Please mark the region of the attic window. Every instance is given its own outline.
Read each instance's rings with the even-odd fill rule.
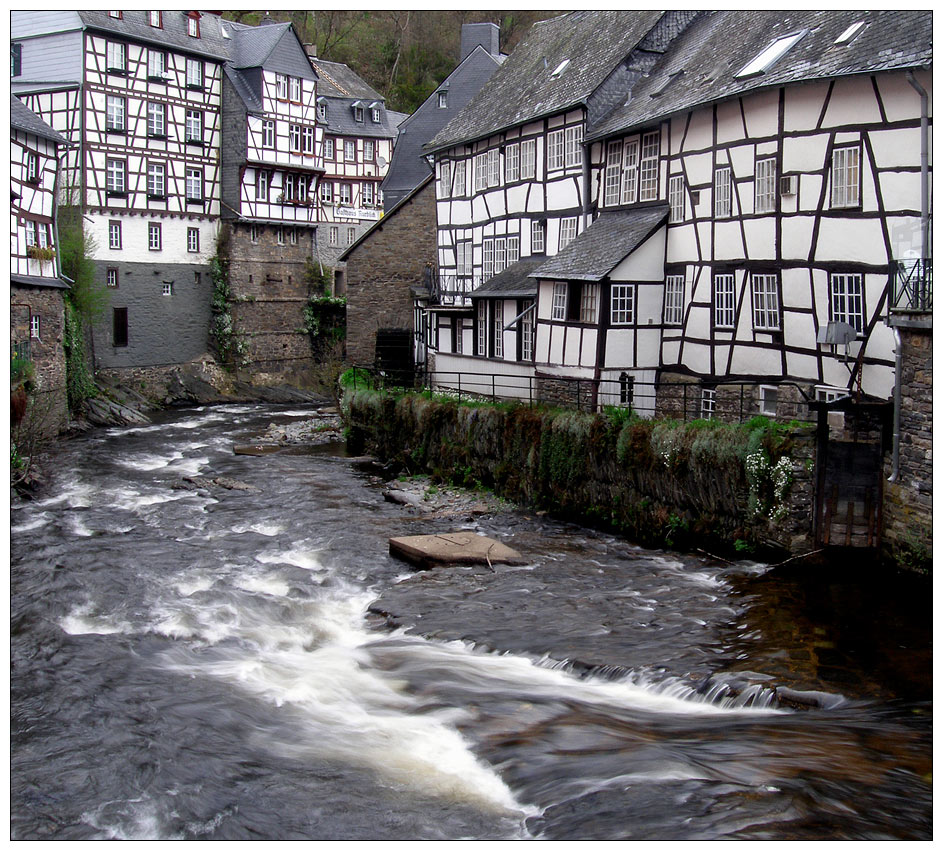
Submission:
[[[322,98],[318,98],[317,105],[317,117],[321,120],[325,120],[327,113],[327,105],[326,100]]]
[[[109,11],[108,13],[109,17],[116,19],[121,19],[122,17],[122,12],[120,11]]]
[[[778,38],[771,43],[760,53],[734,76],[739,79],[765,73],[791,48],[805,35],[806,29],[802,31]]]
[[[551,75],[552,78],[556,78],[560,76],[568,65],[570,61],[569,59],[565,59],[554,70]]]
[[[162,28],[162,12],[158,11],[149,11],[148,13],[149,23],[151,27]]]
[[[351,105],[355,122],[362,123],[364,122],[364,110],[363,101],[354,101]]]
[[[438,98],[438,108],[447,108],[447,97],[448,93],[445,91],[440,91],[437,96]]]
[[[850,26],[835,40],[834,44],[839,45],[844,45],[850,43],[861,31],[866,26],[864,21],[854,23]]]
[[[188,12],[188,35],[191,37],[200,38],[200,26],[199,22],[200,14],[197,12]]]

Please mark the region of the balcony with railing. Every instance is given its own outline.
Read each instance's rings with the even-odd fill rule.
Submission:
[[[432,303],[442,305],[471,307],[469,295],[483,283],[482,276],[468,275],[448,275],[440,274],[433,279],[432,294]]]
[[[919,259],[915,260],[897,261],[893,264],[891,281],[892,287],[889,304],[890,312],[928,313],[932,311],[932,259]]]

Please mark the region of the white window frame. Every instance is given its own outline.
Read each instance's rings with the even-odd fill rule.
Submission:
[[[302,137],[302,143],[301,147],[303,155],[312,156],[314,155],[315,142],[315,131],[313,127],[307,126],[303,126],[301,131]]]
[[[347,245],[349,246],[353,244],[356,240],[356,230],[357,230],[355,226],[349,226],[347,229]]]
[[[635,138],[625,142],[623,148],[622,177],[622,195],[621,200],[622,204],[631,204],[637,201],[638,181],[639,147],[639,139]]]
[[[716,411],[716,389],[708,387],[701,387],[701,394],[700,417],[703,419],[713,419]]]
[[[301,154],[302,149],[301,136],[301,126],[296,124],[289,124],[289,151],[292,153]]]
[[[109,245],[109,250],[120,250],[122,247],[122,231],[121,222],[114,221],[110,221],[108,225]]]
[[[119,284],[119,270],[115,267],[108,267],[106,270],[106,286],[110,288],[118,288]]]
[[[735,300],[736,282],[734,273],[715,273],[713,279],[713,305],[714,327],[718,329],[731,330],[735,328],[736,322],[736,304]]]
[[[732,214],[732,171],[729,165],[715,167],[713,187],[714,195],[714,218],[730,218]]]
[[[564,129],[552,131],[547,134],[547,165],[548,171],[564,169],[566,160],[565,153],[565,133]]]
[[[664,325],[680,326],[683,321],[683,312],[685,292],[685,275],[668,275],[665,280]]]
[[[531,254],[541,254],[545,253],[546,231],[545,221],[537,219],[531,221]]]
[[[112,95],[106,95],[106,131],[119,131],[124,132],[127,128],[127,113],[126,98]]]
[[[478,301],[477,310],[477,346],[478,356],[487,357],[487,302],[483,299]]]
[[[830,315],[832,320],[844,322],[852,326],[859,336],[864,332],[864,276],[860,273],[831,273],[829,290],[830,294]]]
[[[658,200],[658,195],[661,131],[653,131],[642,135],[639,180],[639,201]]]
[[[521,336],[521,360],[526,362],[533,361],[534,357],[534,310],[527,310],[533,305],[533,301],[526,305],[521,317],[519,325]]]
[[[127,71],[127,53],[126,44],[122,42],[108,41],[106,48],[106,68],[110,71],[119,71],[123,72]]]
[[[500,152],[498,148],[493,148],[488,151],[488,187],[500,186],[501,174]]]
[[[148,77],[162,78],[166,70],[166,54],[163,50],[148,49]]]
[[[147,135],[150,137],[166,137],[167,117],[166,103],[155,101],[147,101]]]
[[[684,176],[680,175],[672,175],[669,179],[669,222],[676,223],[684,221],[685,202],[684,191]]]
[[[276,125],[275,120],[263,119],[262,122],[262,149],[274,149],[275,147]]]
[[[357,146],[355,140],[345,139],[344,142],[344,158],[345,162],[356,162],[356,152]]]
[[[203,170],[199,167],[186,167],[185,185],[186,199],[189,201],[204,201],[203,182]]]
[[[437,107],[441,109],[447,108],[447,91],[439,91],[437,94]]]
[[[190,16],[188,19],[188,35],[191,37],[199,37],[200,34],[199,29],[199,21],[196,17]]]
[[[188,253],[199,253],[199,228],[193,227],[189,227],[187,230],[187,249]]]
[[[754,209],[756,213],[770,213],[776,211],[776,157],[765,157],[756,161],[755,170],[755,205]]]
[[[761,385],[758,389],[758,405],[759,413],[762,415],[775,417],[777,413],[778,401],[778,387],[769,385]]]
[[[493,356],[496,358],[503,358],[504,354],[503,348],[504,302],[500,299],[493,302]]]
[[[331,138],[324,138],[324,160],[332,160],[336,157],[335,139]]]
[[[779,331],[781,327],[779,304],[778,279],[775,274],[754,274],[751,277],[753,308],[753,320],[754,330],[761,331]]]
[[[528,139],[521,142],[521,171],[520,176],[522,180],[533,179],[536,177],[536,139]]]
[[[30,339],[41,339],[41,318],[39,314],[31,313],[30,316]]]
[[[340,184],[339,203],[342,205],[348,206],[352,205],[353,195],[353,188],[351,183],[343,182]]]
[[[629,283],[613,283],[611,286],[610,321],[612,325],[631,325],[635,323],[636,285]]]
[[[623,145],[621,141],[608,142],[605,174],[604,197],[605,206],[616,206],[620,203],[621,195],[621,188]]]
[[[494,264],[495,274],[499,274],[507,268],[507,258],[506,239],[502,237],[494,240]]]
[[[162,250],[162,229],[160,223],[150,222],[148,224],[148,249],[151,251],[158,251]]]
[[[598,321],[599,293],[600,285],[596,283],[588,283],[584,282],[581,287],[580,298],[580,303],[579,322],[583,323],[594,324]]]
[[[451,191],[451,175],[450,162],[447,160],[441,160],[439,166],[439,198],[446,198],[450,197]]]
[[[194,88],[203,88],[204,71],[203,66],[203,61],[192,57],[187,57],[186,62],[186,86]]]
[[[507,265],[508,267],[520,260],[520,237],[517,235],[509,235],[507,238]]]
[[[173,296],[173,283],[165,281],[162,284],[162,296]]]
[[[488,186],[488,153],[484,152],[476,155],[474,159],[475,192],[486,190]]]
[[[149,161],[147,165],[147,196],[166,197],[166,163],[162,162]]]
[[[464,197],[466,194],[466,160],[461,159],[454,162],[453,193],[453,197]]]
[[[259,169],[256,174],[255,189],[255,197],[256,201],[268,202],[270,186],[269,172],[263,169]]]
[[[554,282],[552,292],[552,298],[551,319],[555,321],[565,321],[567,316],[568,286],[566,282]]]
[[[361,206],[366,207],[374,206],[374,183],[367,181],[361,184]]]
[[[860,181],[861,171],[860,142],[849,145],[836,146],[833,150],[832,154],[830,207],[835,208],[852,208],[860,206]]]
[[[565,129],[565,167],[578,167],[582,165],[583,157],[583,149],[582,145],[583,135],[583,125],[570,126]]]
[[[511,183],[516,182],[520,180],[521,162],[519,142],[506,145],[505,152],[505,183]]]
[[[302,82],[300,77],[289,76],[289,99],[291,102],[300,103],[302,100]]]
[[[202,111],[188,108],[186,111],[185,126],[187,142],[203,142],[203,115]]]
[[[561,251],[571,242],[575,239],[578,234],[578,217],[568,217],[560,220],[559,245],[558,251]]]
[[[490,238],[482,241],[482,272],[483,280],[488,280],[495,274],[494,267],[494,240]]]
[[[288,101],[288,79],[286,75],[282,74],[275,74],[276,86],[276,99],[284,101]]]
[[[337,246],[339,241],[339,226],[331,226],[329,233],[329,244],[332,246]]]
[[[333,183],[329,181],[322,181],[320,184],[320,198],[323,203],[332,204],[333,202]]]
[[[106,191],[111,192],[125,192],[127,184],[127,164],[125,160],[114,158],[106,158]]]
[[[364,162],[374,162],[376,159],[376,144],[375,140],[368,140],[364,140]]]

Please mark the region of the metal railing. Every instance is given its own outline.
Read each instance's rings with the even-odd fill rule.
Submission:
[[[932,259],[919,259],[917,260],[897,261],[892,264],[891,289],[889,304],[890,311],[919,312],[932,312]]]
[[[466,275],[440,275],[434,276],[432,291],[432,297],[433,303],[444,305],[469,305],[468,295],[480,286],[483,281],[482,276]]]
[[[31,360],[31,346],[30,341],[11,342],[11,359],[16,358],[20,360],[29,361]]]

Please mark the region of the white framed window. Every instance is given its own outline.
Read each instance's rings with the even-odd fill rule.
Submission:
[[[375,140],[364,140],[364,160],[367,162],[374,162],[376,159],[376,145]]]
[[[496,238],[494,242],[494,266],[495,274],[498,274],[507,268],[507,261],[506,238]]]
[[[199,19],[194,15],[188,17],[188,36],[197,38],[200,36]]]
[[[114,250],[120,250],[122,246],[122,231],[121,222],[117,221],[110,221],[108,227],[109,245],[109,249]]]
[[[39,184],[39,156],[37,152],[33,151],[27,151],[26,166],[26,181],[35,184]]]
[[[534,304],[531,302],[524,304],[519,326],[521,335],[521,361],[532,361],[534,358],[534,310],[526,310]]]
[[[254,244],[258,243],[259,235],[259,226],[253,223],[250,227],[250,242]]]
[[[533,179],[536,175],[536,139],[528,139],[521,142],[521,179]]]
[[[276,84],[276,97],[280,100],[288,100],[288,79],[286,75],[280,74],[275,74]]]
[[[274,149],[275,145],[275,120],[262,119],[262,147],[266,149]]]
[[[450,196],[450,189],[451,175],[450,164],[448,160],[441,160],[439,167],[439,198],[446,198]]]
[[[347,246],[352,245],[356,240],[356,227],[347,227]]]
[[[505,149],[505,183],[517,182],[520,178],[520,143],[508,144]]]
[[[120,97],[108,95],[106,98],[106,131],[118,131],[122,132],[126,130],[126,101],[124,97]]]
[[[579,321],[582,323],[596,323],[598,315],[599,288],[599,284],[591,283],[584,283],[581,288]]]
[[[577,235],[578,221],[578,217],[569,217],[561,220],[560,225],[559,246],[558,250],[562,251]]]
[[[623,149],[622,178],[622,204],[636,203],[637,198],[638,165],[639,159],[639,143],[638,138],[625,142]]]
[[[374,206],[374,184],[370,182],[366,182],[362,184],[362,206]]]
[[[153,137],[164,137],[166,134],[166,106],[164,103],[149,101],[147,105],[147,135]]]
[[[799,32],[780,37],[774,40],[748,63],[739,70],[735,76],[738,79],[762,73],[770,68],[805,34],[806,29]]]
[[[551,319],[557,321],[564,321],[567,316],[567,303],[568,285],[564,282],[555,282],[553,285]]]
[[[300,125],[291,124],[289,127],[289,150],[293,153],[301,153],[301,129]]]
[[[256,175],[255,197],[257,201],[267,202],[269,199],[269,189],[270,183],[268,171],[259,169]]]
[[[371,118],[373,123],[377,124],[381,123],[381,111],[379,107],[373,107],[371,110]]]
[[[455,161],[454,166],[453,193],[453,197],[464,197],[466,194],[466,161],[463,159]]]
[[[340,183],[340,196],[339,201],[341,205],[352,205],[352,184],[348,183]]]
[[[158,251],[162,249],[162,231],[160,223],[150,222],[148,225],[148,248],[152,251]]]
[[[775,212],[776,207],[776,157],[769,157],[757,161],[755,169],[755,213],[761,213]]]
[[[701,391],[701,398],[700,415],[702,419],[713,419],[716,408],[716,390],[713,388],[703,387]]]
[[[150,49],[148,52],[148,77],[153,78],[163,78],[166,71],[166,53],[160,50]]]
[[[173,296],[173,283],[165,281],[162,284],[162,296]]]
[[[751,274],[753,305],[753,321],[755,330],[775,331],[780,329],[780,318],[778,288],[778,280],[776,274]]]
[[[484,239],[482,245],[482,274],[485,281],[494,275],[494,239]]]
[[[284,232],[284,228],[280,226],[275,228],[276,245],[285,245]]]
[[[684,219],[684,177],[681,175],[675,175],[669,178],[669,222],[682,222]]]
[[[344,140],[344,159],[348,162],[356,162],[356,140]]]
[[[296,199],[302,203],[306,203],[308,194],[308,179],[303,175],[298,174],[296,178]]]
[[[126,44],[118,42],[108,42],[106,49],[106,65],[108,71],[114,71],[123,72],[127,70],[127,59]]]
[[[166,164],[157,162],[149,162],[147,169],[147,192],[150,197],[161,197],[165,196],[165,186]]]
[[[328,204],[333,203],[333,184],[330,182],[322,182],[320,185],[320,195],[321,201]]]
[[[832,157],[831,180],[831,207],[835,208],[850,207],[857,207],[860,203],[860,149],[858,145],[844,147],[838,147],[833,150]]]
[[[621,190],[622,162],[622,154],[623,146],[621,140],[608,143],[607,150],[607,157],[605,175],[604,202],[606,206],[614,206],[620,204]]]
[[[39,314],[30,313],[30,337],[33,339],[41,339],[41,318]]]
[[[302,99],[302,82],[300,78],[296,77],[289,77],[290,100],[297,103],[300,103]]]
[[[458,243],[457,248],[457,272],[459,276],[468,277],[472,276],[473,264],[473,243],[469,240],[463,240]]]
[[[830,294],[831,320],[844,322],[853,327],[859,334],[863,332],[864,322],[863,285],[863,276],[857,273],[847,274],[832,273],[830,277]]]
[[[611,310],[610,320],[612,325],[629,325],[635,322],[635,294],[636,288],[634,284],[612,284],[611,295]]]
[[[289,237],[289,242],[293,245],[297,245],[299,240],[298,229],[293,227],[288,229]]]
[[[25,238],[27,247],[31,247],[37,245],[38,241],[38,237],[37,233],[38,229],[38,223],[31,221],[26,221]]]
[[[361,106],[355,106],[353,109],[354,116],[354,120],[358,123],[364,123],[364,108]]]
[[[583,134],[583,128],[581,124],[576,126],[567,127],[565,133],[565,165],[568,167],[581,166],[583,158],[582,144]]]
[[[149,11],[148,14],[149,26],[157,28],[162,28],[162,11]]]
[[[640,201],[654,200],[658,199],[658,185],[660,142],[661,135],[659,131],[643,134],[642,140],[640,168],[639,197]]]
[[[203,174],[201,168],[196,168],[188,167],[186,170],[186,199],[189,201],[203,201]]]
[[[107,158],[106,161],[106,190],[109,192],[126,192],[126,173],[127,163],[123,160]]]
[[[531,223],[531,254],[545,253],[545,236],[546,230],[544,221],[535,219]]]
[[[199,242],[199,228],[187,228],[187,251],[190,253],[198,253],[200,249]]]
[[[493,343],[493,356],[497,358],[503,357],[503,329],[504,303],[501,299],[494,302],[493,311],[493,330],[494,334]]]
[[[188,109],[186,111],[186,142],[203,142],[203,115],[201,111]]]
[[[547,136],[547,164],[548,170],[564,169],[565,161],[565,130],[559,130],[550,132]]]
[[[302,153],[305,155],[314,156],[315,134],[314,127],[304,126],[302,129]]]
[[[487,302],[483,299],[478,301],[477,308],[477,352],[479,356],[487,356],[486,346],[487,332]]]
[[[186,84],[188,88],[203,88],[203,60],[188,57],[186,60]]]
[[[106,269],[106,286],[112,288],[117,288],[119,283],[118,274],[118,269],[114,267],[110,267]]]
[[[327,160],[333,160],[335,157],[335,140],[332,138],[324,138],[324,158]]]
[[[507,265],[509,266],[519,261],[520,257],[520,236],[507,236]]]
[[[682,325],[685,288],[685,279],[683,275],[667,275],[665,282],[664,321],[665,325]]]
[[[731,175],[731,170],[729,166],[715,168],[714,176],[714,214],[716,218],[727,218],[731,216],[732,210]]]
[[[447,108],[447,100],[448,100],[446,91],[439,91],[437,94],[437,104],[438,108],[443,109]]]
[[[329,244],[333,246],[337,246],[339,241],[339,228],[336,226],[331,226],[329,234]]]
[[[475,192],[481,191],[487,188],[488,184],[488,157],[487,152],[475,155],[474,164]]]
[[[326,120],[327,112],[327,104],[325,100],[319,99],[317,106],[317,118],[322,121]]]
[[[498,148],[493,148],[488,151],[488,186],[491,187],[500,185],[500,176],[501,172],[500,163],[500,152]]]
[[[774,386],[759,386],[759,413],[763,415],[776,417],[778,401],[778,388]]]
[[[734,275],[730,273],[714,274],[714,325],[718,328],[730,329],[735,327],[736,310],[735,305],[735,284]]]

